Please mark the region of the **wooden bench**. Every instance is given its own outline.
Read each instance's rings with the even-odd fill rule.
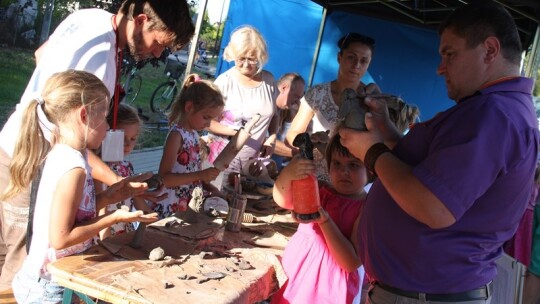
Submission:
[[[17,303],[14,297],[12,289],[8,289],[1,292],[0,293],[0,304],[17,304]]]
[[[62,303],[72,303],[71,299],[73,294],[74,293],[78,296],[81,304],[86,304],[97,303],[87,296],[77,292],[74,292],[70,289],[66,289],[64,296],[64,302]],[[12,289],[9,289],[4,291],[0,292],[0,304],[17,304],[17,303],[14,297]]]

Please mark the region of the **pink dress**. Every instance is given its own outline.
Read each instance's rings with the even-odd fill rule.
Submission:
[[[299,224],[297,231],[290,240],[283,254],[282,263],[285,272],[288,278],[284,285],[272,298],[272,303],[351,303],[360,291],[361,278],[358,271],[346,272],[338,265],[328,249],[322,232],[317,223]],[[321,204],[346,237],[350,238],[354,223],[359,214],[360,207],[365,201],[343,197],[327,186],[321,186],[320,191]]]
[[[531,194],[529,203],[521,219],[517,230],[513,237],[504,244],[503,248],[506,253],[516,259],[527,267],[528,267],[531,259],[532,248],[533,230],[534,207],[538,193],[538,186],[535,185]]]

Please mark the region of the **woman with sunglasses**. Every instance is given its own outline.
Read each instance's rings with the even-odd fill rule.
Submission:
[[[212,121],[209,128],[210,133],[208,137],[210,152],[208,160],[212,163],[228,142],[227,138],[233,135],[257,114],[261,117],[251,130],[251,136],[235,158],[229,165],[221,181],[225,181],[229,172],[239,172],[253,158],[272,156],[275,145],[279,117],[275,116],[276,108],[275,100],[279,93],[272,74],[262,68],[268,59],[267,45],[259,31],[251,26],[242,26],[234,31],[227,46],[224,50],[223,58],[228,61],[234,61],[235,65],[217,78],[215,82],[224,96],[225,106],[217,121]],[[221,187],[218,181],[216,186]]]
[[[312,122],[312,140],[318,149],[315,150],[315,160],[317,164],[317,177],[322,180],[329,181],[328,172],[322,153],[329,137],[329,130],[333,130],[338,121],[337,115],[340,104],[342,92],[349,87],[362,94],[382,93],[375,83],[364,84],[361,80],[368,68],[373,56],[375,42],[373,38],[356,33],[349,33],[340,38],[337,44],[339,51],[337,55],[337,60],[339,64],[337,79],[311,87],[302,99],[298,112],[291,124],[287,137],[288,142],[293,142],[296,135],[307,131],[310,122]]]

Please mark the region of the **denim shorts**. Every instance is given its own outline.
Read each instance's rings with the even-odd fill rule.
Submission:
[[[47,279],[42,278],[36,275],[27,273],[24,268],[16,274],[12,284],[13,294],[18,303],[38,304],[41,303],[62,303],[63,298],[64,288],[59,285],[55,282]]]

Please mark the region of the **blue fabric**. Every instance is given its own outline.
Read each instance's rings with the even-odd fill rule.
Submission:
[[[370,83],[372,78],[386,92],[401,96],[407,102],[419,106],[421,113],[421,120],[427,120],[439,112],[451,107],[454,103],[448,99],[443,78],[436,75],[436,69],[439,62],[438,48],[439,40],[436,31],[372,18],[336,10],[328,14],[324,30],[312,85],[336,79],[337,73],[337,40],[348,32],[353,31],[372,36],[376,41],[376,48],[373,60],[368,73],[362,81]],[[233,0],[230,4],[222,41],[221,52],[228,42],[232,31],[241,25],[249,24],[260,30],[268,44],[270,58],[265,68],[274,74],[277,80],[284,72],[297,71],[309,82],[309,76],[317,44],[317,39],[323,12],[322,6],[308,0],[267,0],[263,1],[241,0]],[[219,60],[216,69],[216,77],[230,68],[234,64]]]
[[[455,103],[448,98],[444,78],[437,75],[436,70],[440,60],[438,52],[439,38],[436,31],[363,16],[339,11],[335,11],[327,17],[314,80],[315,84],[336,78],[338,66],[336,57],[338,49],[337,42],[340,37],[351,31],[358,32],[372,37],[376,41],[374,55],[368,71],[370,75],[361,79],[366,83],[371,76],[384,93],[389,93],[400,96],[408,103],[415,104],[420,108],[421,120],[431,119],[436,113],[451,107]]]
[[[224,29],[219,59],[216,69],[216,77],[234,66],[234,62],[229,62],[222,60],[223,49],[227,46],[231,33],[241,25],[252,25],[261,32],[268,45],[269,61],[263,68],[272,73],[276,79],[286,72],[296,72],[303,76],[306,81],[308,80],[316,45],[322,13],[322,7],[308,0],[266,0],[262,1],[244,0],[235,0],[230,2],[229,11]]]

